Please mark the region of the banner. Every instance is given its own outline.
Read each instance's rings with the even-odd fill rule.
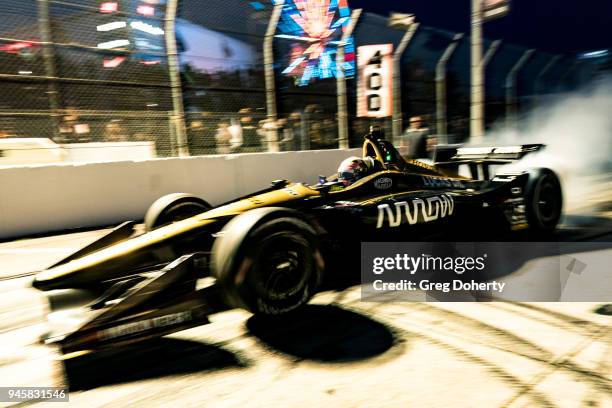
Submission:
[[[363,117],[380,118],[392,116],[393,92],[393,44],[381,44],[377,45],[360,46],[358,49],[358,62],[359,76],[357,94],[358,104],[357,111],[359,117]]]
[[[506,16],[510,10],[510,0],[483,0],[483,17],[485,21],[488,21]]]

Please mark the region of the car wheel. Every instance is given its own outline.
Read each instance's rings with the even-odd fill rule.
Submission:
[[[526,190],[526,213],[529,225],[531,231],[545,233],[552,232],[557,226],[562,216],[563,198],[561,184],[556,174],[551,169],[534,169],[530,174]]]
[[[210,210],[212,206],[204,200],[193,195],[181,193],[177,193],[164,196],[154,202],[146,213],[144,222],[146,231],[151,231],[160,227],[195,216],[196,215]]]
[[[224,288],[227,302],[232,306],[246,309],[256,314],[277,315],[288,313],[307,303],[314,294],[321,278],[323,263],[318,247],[315,231],[308,223],[296,217],[288,216],[284,209],[278,213],[255,210],[235,218],[229,223],[214,243],[212,256],[213,274]]]

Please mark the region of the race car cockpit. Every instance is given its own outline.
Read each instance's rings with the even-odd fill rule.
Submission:
[[[405,173],[414,173],[436,175],[441,175],[441,172],[434,167],[415,160],[406,161],[392,143],[385,139],[384,131],[379,127],[373,126],[365,137],[362,152],[362,157],[350,157],[342,161],[338,169],[337,175],[330,177],[320,176],[319,181],[319,186],[335,189],[336,187],[345,188],[351,186],[358,181],[376,173],[389,171]]]
[[[440,173],[436,168],[416,160],[406,161],[392,143],[385,139],[384,131],[379,126],[372,126],[370,130],[369,134],[365,136],[363,147],[363,157],[372,157],[375,161],[375,168],[378,170],[390,170],[411,173],[416,172],[434,175],[439,175]]]
[[[368,135],[365,136],[363,147],[363,157],[369,157],[374,159],[377,170],[395,170],[402,171],[406,164],[406,162],[393,145],[385,139],[384,131],[379,126],[372,126]]]

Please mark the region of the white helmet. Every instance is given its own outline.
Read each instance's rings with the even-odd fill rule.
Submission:
[[[341,163],[338,169],[338,180],[343,182],[346,187],[351,185],[360,179],[368,175],[374,166],[374,161],[371,157],[362,158],[354,156],[346,159]]]

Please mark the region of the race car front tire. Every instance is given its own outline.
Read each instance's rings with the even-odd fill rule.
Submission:
[[[272,315],[279,315],[288,313],[307,303],[314,294],[321,278],[323,263],[318,246],[315,230],[294,211],[283,209],[264,208],[250,211],[235,218],[227,225],[213,245],[212,262],[213,275],[224,289],[226,300],[230,306],[242,308],[255,314]]]

